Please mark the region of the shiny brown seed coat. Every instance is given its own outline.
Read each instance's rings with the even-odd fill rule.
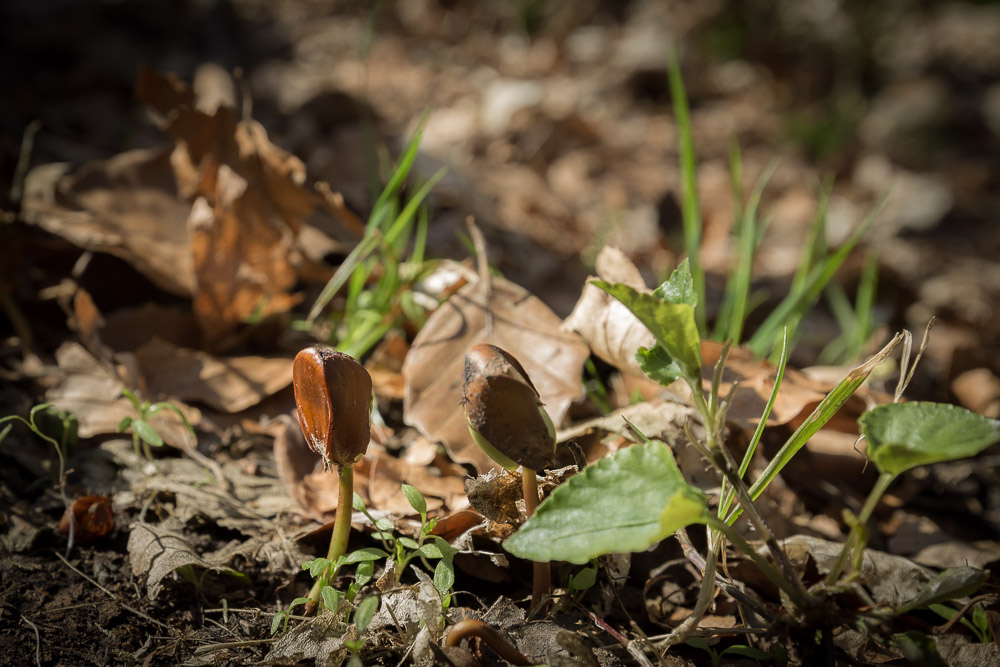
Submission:
[[[299,423],[307,443],[313,451],[322,456],[327,467],[335,465],[339,468],[357,462],[367,450],[370,439],[370,422],[369,415],[372,384],[370,375],[362,365],[350,356],[337,351],[310,347],[299,352],[293,362],[293,385]]]

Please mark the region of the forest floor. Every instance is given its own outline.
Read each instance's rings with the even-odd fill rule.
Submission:
[[[566,592],[581,566],[553,565],[554,598],[542,613],[528,614],[532,567],[501,547],[522,517],[497,507],[521,491],[512,474],[478,477],[491,463],[467,438],[458,393],[466,344],[445,346],[428,358],[429,338],[469,324],[430,310],[478,279],[475,250],[485,250],[497,281],[484,332],[512,313],[511,344],[551,354],[552,381],[535,379],[560,431],[560,454],[541,486],[547,494],[577,465],[595,462],[633,442],[622,415],[672,445],[687,480],[706,490],[718,485],[682,442],[689,409],[682,396],[628,373],[634,349],[609,359],[559,325],[572,314],[611,327],[613,317],[578,310],[598,270],[634,272],[652,288],[684,257],[679,141],[666,69],[676,43],[691,110],[709,320],[716,316],[735,257],[730,151],[739,145],[745,198],[763,173],[774,168],[758,207],[768,224],[753,267],[751,333],[789,290],[826,190],[825,244],[835,248],[885,199],[878,218],[799,329],[781,400],[750,473],[754,475],[837,381],[905,328],[919,341],[930,318],[937,320],[906,400],[953,403],[996,420],[1000,409],[1000,6],[951,2],[859,6],[834,3],[476,2],[325,3],[321,2],[59,3],[58,12],[17,0],[0,8],[0,298],[0,419],[48,402],[39,430],[57,439],[73,414],[61,485],[56,450],[17,421],[0,443],[0,661],[14,665],[339,664],[350,657],[350,632],[332,615],[281,615],[313,582],[300,564],[324,554],[337,504],[336,480],[305,447],[294,413],[291,360],[300,349],[348,334],[373,378],[378,416],[368,454],[356,465],[356,488],[372,517],[355,512],[351,549],[378,546],[371,518],[391,520],[398,535],[419,538],[421,522],[400,484],[420,490],[438,535],[456,549],[454,591],[445,602],[414,563],[398,583],[376,568],[381,604],[358,651],[363,664],[469,664],[470,654],[442,649],[447,630],[463,619],[485,619],[534,663],[579,664],[996,664],[1000,643],[999,583],[993,574],[975,595],[898,615],[879,628],[858,624],[871,602],[846,592],[826,626],[798,622],[748,561],[730,553],[721,571],[773,616],[770,623],[720,588],[693,641],[662,651],[656,645],[695,608],[702,575],[674,538],[627,557],[602,557],[593,587]],[[873,513],[863,586],[875,605],[901,605],[938,571],[966,566],[993,572],[1000,559],[1000,469],[995,447],[969,459],[922,467],[897,480]],[[898,369],[891,361],[800,454],[760,499],[761,511],[807,582],[818,580],[826,555],[849,536],[843,510],[858,511],[877,475],[856,445],[858,415],[892,396]],[[389,169],[421,127],[421,140],[404,196],[444,168],[428,199],[425,252],[435,268],[386,297],[393,324],[365,343],[360,315],[342,322],[343,291],[313,320],[308,313],[359,240]],[[744,393],[729,414],[730,447],[746,446],[775,370],[738,348],[729,368]],[[147,459],[119,423],[141,417],[122,389],[177,407],[196,430],[193,438],[169,408],[149,420],[167,443]],[[878,262],[877,296],[861,318],[852,305],[870,262]],[[60,523],[69,502],[101,496],[69,540]],[[383,262],[363,286],[373,300],[388,272]],[[918,650],[892,639],[911,631],[934,640]],[[695,549],[704,549],[704,532],[691,529]],[[485,647],[477,659],[503,664]]]

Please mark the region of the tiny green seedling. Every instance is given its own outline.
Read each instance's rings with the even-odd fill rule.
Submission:
[[[556,442],[555,429],[539,398],[538,393],[523,367],[512,355],[498,347],[487,344],[477,344],[470,349],[465,358],[463,385],[463,400],[470,432],[475,442],[495,461],[509,471],[520,465],[526,514],[530,519],[539,503],[536,471],[548,466],[555,454]],[[550,591],[550,574],[548,564],[535,559],[531,608],[535,609]]]
[[[136,456],[144,456],[148,461],[153,459],[151,448],[163,446],[164,441],[161,435],[151,424],[149,420],[164,409],[172,411],[180,417],[184,426],[194,439],[198,438],[193,428],[182,411],[174,403],[167,401],[152,403],[148,401],[140,401],[134,392],[124,387],[121,392],[130,402],[137,413],[137,417],[127,416],[122,419],[117,426],[117,432],[121,433],[131,429],[133,443]]]

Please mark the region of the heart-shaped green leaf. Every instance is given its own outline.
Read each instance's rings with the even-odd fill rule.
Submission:
[[[857,422],[868,441],[868,455],[881,472],[896,475],[916,466],[971,457],[992,444],[1000,441],[1000,421],[987,418],[955,405],[925,402],[881,405],[863,414]]]
[[[517,556],[537,561],[561,560],[582,565],[600,555],[616,552],[642,551],[687,525],[703,521],[706,511],[703,494],[685,482],[667,445],[655,440],[645,444],[631,446],[591,465],[554,490],[519,531],[504,543],[505,549]]]

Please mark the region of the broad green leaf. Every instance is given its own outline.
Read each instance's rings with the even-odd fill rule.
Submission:
[[[132,425],[133,418],[129,416],[125,416],[118,424],[116,428],[116,433],[122,433]]]
[[[274,615],[272,621],[270,633],[272,635],[276,634],[283,620],[287,622],[288,615],[289,615],[287,611],[281,610]]]
[[[141,419],[134,419],[132,423],[132,427],[137,435],[145,442],[152,446],[161,446],[165,443],[159,433],[146,421]]]
[[[373,617],[377,611],[379,606],[379,595],[372,595],[362,600],[359,605],[355,617],[355,624],[360,634],[364,632]]]
[[[595,564],[594,566],[586,568],[575,574],[570,576],[567,589],[571,592],[576,591],[585,591],[592,587],[596,582],[597,568]]]
[[[948,568],[927,582],[918,592],[914,599],[896,609],[897,613],[902,613],[939,603],[954,600],[972,595],[988,580],[989,576],[988,572],[967,566]]]
[[[1000,441],[1000,421],[990,419],[955,405],[924,402],[881,405],[863,414],[857,422],[868,441],[868,455],[881,472],[896,475],[916,466],[971,457],[992,444]]]
[[[626,285],[618,283],[612,284],[601,281],[592,281],[593,284],[621,302],[648,328],[658,343],[678,365],[689,382],[695,383],[700,382],[702,361],[700,343],[694,308],[686,303],[670,303],[654,295],[640,292]]]
[[[514,555],[536,561],[562,560],[577,564],[583,564],[600,555],[615,552],[641,551],[672,534],[681,527],[703,521],[706,515],[703,494],[685,482],[667,445],[655,440],[645,444],[631,446],[586,468],[553,491],[521,529],[504,543],[505,549]]]
[[[693,308],[697,307],[698,299],[689,265],[689,259],[685,258],[671,274],[669,278],[653,291],[653,295],[665,301],[677,304],[683,303],[689,305]]]
[[[640,347],[635,356],[642,371],[649,377],[664,386],[668,386],[683,375],[678,365],[660,345],[656,345],[651,348]]]
[[[352,504],[354,511],[364,512],[366,508],[362,497],[355,491],[353,494]]]
[[[405,483],[401,485],[402,490],[410,505],[424,518],[426,514],[426,502],[419,490],[412,486]]]
[[[419,552],[424,558],[438,559],[444,556],[436,544],[431,543],[427,543],[419,546]]]

